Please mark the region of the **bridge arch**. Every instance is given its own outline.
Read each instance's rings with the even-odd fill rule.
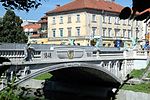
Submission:
[[[32,73],[28,75],[20,80],[17,81],[16,84],[20,84],[20,83],[32,78],[36,77],[37,76],[45,73],[50,72],[53,74],[55,75],[53,76],[58,76],[60,78],[61,75],[63,79],[63,80],[68,78],[69,76],[71,79],[71,81],[78,82],[85,82],[83,81],[94,83],[94,82],[98,84],[101,84],[102,80],[104,83],[102,84],[106,84],[106,83],[111,86],[116,86],[116,87],[120,85],[122,81],[113,74],[105,69],[105,68],[99,66],[94,64],[84,63],[80,63],[76,62],[78,63],[65,63],[53,65],[43,68],[39,70],[34,73]],[[75,74],[75,76],[72,75]],[[73,77],[70,77],[71,76]]]

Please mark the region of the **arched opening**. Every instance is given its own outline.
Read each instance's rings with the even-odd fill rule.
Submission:
[[[106,71],[103,67],[102,70],[99,66],[99,69],[96,65],[95,69],[92,65],[91,68],[85,64],[84,66],[84,64],[79,67],[74,66],[65,68],[61,68],[57,70],[54,70],[50,72],[53,76],[52,78],[45,81],[44,87],[43,89],[45,97],[52,100],[68,99],[75,100],[101,100],[99,99],[106,100],[110,100],[109,93],[111,92],[112,88],[117,88],[120,84],[120,82],[112,75]]]

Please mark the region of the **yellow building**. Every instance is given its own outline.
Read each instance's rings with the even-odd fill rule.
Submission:
[[[102,45],[111,47],[114,46],[114,41],[117,39],[121,40],[124,42],[126,41],[127,46],[131,47],[131,38],[133,38],[140,37],[142,33],[142,28],[141,23],[143,23],[139,21],[127,20],[120,20],[118,16],[120,12],[123,8],[124,7],[120,5],[115,3],[114,0],[73,0],[73,1],[63,6],[57,5],[57,7],[53,10],[46,13],[46,14],[48,18],[48,43],[53,44],[69,44],[71,40],[75,40],[75,44],[85,45],[85,46],[90,44],[90,40],[94,39],[95,38],[102,38]]]

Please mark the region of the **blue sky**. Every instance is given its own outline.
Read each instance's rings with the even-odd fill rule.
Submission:
[[[31,9],[29,12],[23,11],[21,11],[15,10],[16,15],[19,16],[24,20],[38,20],[46,14],[43,13],[47,13],[46,12],[51,10],[58,4],[63,5],[73,0],[42,0],[42,4],[39,8],[35,9]],[[132,1],[131,3],[132,0],[115,0],[116,2],[117,3],[124,6],[130,6],[132,5]],[[0,3],[0,16],[3,16],[4,15],[6,11],[2,5]]]

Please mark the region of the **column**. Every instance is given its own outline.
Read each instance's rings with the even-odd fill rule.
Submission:
[[[110,62],[109,60],[108,67],[108,71],[110,71],[112,64],[111,60]]]
[[[123,75],[123,78],[125,78],[127,74],[127,60],[124,60],[124,66],[123,71],[124,69],[123,73],[124,71]]]

